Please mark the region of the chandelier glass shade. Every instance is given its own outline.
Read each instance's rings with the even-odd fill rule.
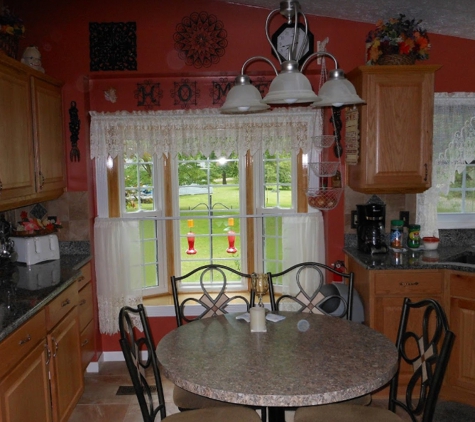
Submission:
[[[270,104],[277,105],[310,104],[314,107],[321,107],[332,106],[339,107],[344,105],[365,103],[358,95],[354,87],[345,77],[344,72],[338,68],[337,60],[329,53],[322,51],[311,54],[305,61],[300,70],[298,64],[305,49],[298,45],[296,37],[299,21],[303,20],[306,38],[302,45],[308,44],[308,25],[306,17],[301,10],[299,2],[295,0],[280,1],[280,8],[271,11],[266,20],[266,33],[267,39],[280,63],[281,67],[280,73],[270,60],[261,56],[252,57],[243,64],[241,74],[236,78],[234,87],[230,90],[220,112],[229,113],[245,113],[263,111],[267,110]],[[269,26],[271,20],[276,13],[283,15],[289,24],[294,24],[294,35],[292,43],[288,50],[288,58],[282,61],[269,35]],[[257,89],[252,86],[249,78],[244,73],[247,66],[251,61],[263,60],[271,65],[276,74],[270,85],[267,95],[262,99],[261,95]],[[302,72],[311,60],[325,55],[333,60],[335,64],[335,69],[329,72],[328,80],[322,86],[318,95],[313,91],[310,81]]]

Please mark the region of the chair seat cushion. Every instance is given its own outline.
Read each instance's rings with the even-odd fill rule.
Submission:
[[[340,403],[344,404],[357,405],[365,406],[369,406],[372,402],[372,398],[371,394],[367,394],[362,396],[347,400],[343,402]]]
[[[399,422],[404,421],[394,413],[386,409],[369,406],[342,404],[328,404],[330,405],[325,405],[299,408],[295,413],[294,422],[310,422],[321,421],[344,422],[364,422],[372,421]]]
[[[228,403],[217,400],[211,399],[188,391],[181,388],[177,386],[174,386],[173,393],[173,400],[175,405],[180,409],[200,409],[205,408],[212,407],[237,406],[230,403]]]
[[[164,421],[171,422],[250,422],[260,422],[261,420],[257,412],[245,406],[233,405],[221,407],[213,407],[187,411],[182,412],[168,416]]]

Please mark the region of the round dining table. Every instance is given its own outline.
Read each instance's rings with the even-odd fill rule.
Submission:
[[[242,319],[237,319],[238,314],[229,314],[197,320],[179,327],[163,337],[156,349],[159,364],[163,375],[185,390],[210,398],[227,402],[269,408],[269,420],[284,421],[284,409],[331,403],[351,399],[374,391],[388,383],[397,371],[398,355],[395,346],[387,337],[363,324],[325,315],[289,312],[275,312],[285,318],[277,322],[266,321],[266,332],[251,332],[249,323]]]

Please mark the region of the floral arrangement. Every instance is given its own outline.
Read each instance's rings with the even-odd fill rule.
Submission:
[[[429,38],[426,30],[420,27],[421,20],[418,21],[406,19],[405,15],[400,14],[398,18],[391,18],[385,23],[381,20],[376,24],[376,28],[369,32],[366,41],[366,48],[367,64],[376,64],[381,56],[395,54],[409,56],[414,60],[423,60],[428,59],[429,55],[430,45]]]
[[[25,33],[25,28],[22,20],[11,13],[7,6],[3,6],[1,9],[0,20],[0,34],[7,34],[17,36],[21,36]]]
[[[46,216],[42,219],[32,218],[28,218],[26,210],[20,213],[21,221],[17,223],[17,225],[14,231],[14,235],[19,236],[23,236],[39,234],[45,234],[55,232],[60,228],[62,228],[62,225],[56,217],[48,217]]]

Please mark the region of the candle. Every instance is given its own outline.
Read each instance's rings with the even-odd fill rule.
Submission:
[[[228,226],[233,226],[234,224],[234,218],[228,218]]]
[[[189,229],[190,227],[191,229],[194,225],[194,221],[191,219],[187,221]]]
[[[265,307],[256,306],[250,309],[250,326],[251,332],[265,332],[267,331],[266,326],[266,322]]]

